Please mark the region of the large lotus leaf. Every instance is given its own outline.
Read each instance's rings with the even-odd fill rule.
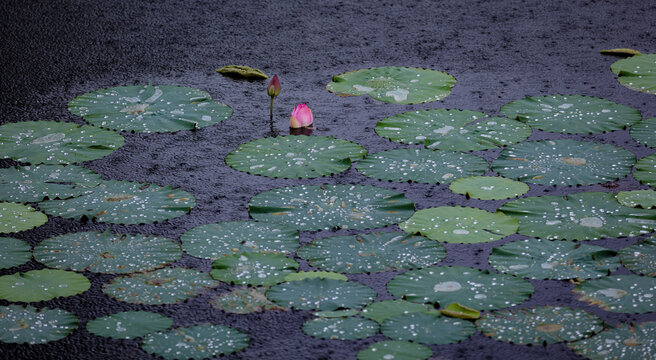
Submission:
[[[537,307],[494,311],[486,314],[476,322],[476,326],[483,334],[496,340],[518,344],[550,344],[565,341],[573,341],[588,337],[602,330],[602,322],[599,318],[592,314],[581,310],[556,306],[543,306]]]
[[[175,261],[183,255],[178,244],[166,238],[140,235],[114,234],[107,231],[103,233],[97,232],[84,232],[67,234],[47,239],[38,244],[34,250],[35,259],[51,268],[66,269],[104,273],[129,273],[153,269]]]
[[[620,250],[619,254],[622,264],[628,269],[635,273],[652,277],[656,277],[656,238],[652,237],[638,242],[631,246],[626,247]]]
[[[45,198],[54,199],[64,199],[81,195],[90,192],[90,188],[97,186],[102,180],[100,176],[94,172],[82,167],[71,165],[67,166],[55,165],[42,165],[38,166],[17,167],[0,169],[0,200],[16,202],[37,202]]]
[[[388,337],[397,340],[404,340],[434,345],[440,345],[459,342],[470,337],[477,330],[473,323],[459,319],[450,318],[437,314],[415,313],[409,313],[394,316],[387,319],[381,326],[381,332]]]
[[[205,92],[194,88],[165,85],[137,85],[135,86],[123,86],[97,90],[80,96],[69,102],[68,108],[71,113],[81,116],[92,125],[118,130],[138,132],[170,132],[188,129],[194,129],[216,124],[230,117],[232,113],[230,107],[212,100],[211,95]]]
[[[165,268],[154,271],[113,278],[110,282],[103,285],[103,292],[108,295],[118,300],[130,303],[158,305],[156,304],[171,304],[179,302],[198,295],[207,288],[211,287],[218,286],[219,282],[212,279],[208,273],[195,270],[177,267],[179,268]]]
[[[475,155],[471,154],[441,150],[436,151],[425,149],[408,148],[410,149],[393,149],[371,154],[357,164],[357,170],[366,176],[381,180],[400,181],[409,181],[434,184],[449,183],[457,178],[483,174],[488,168],[488,163],[483,159]]]
[[[565,186],[570,185],[587,185],[615,181],[628,175],[635,162],[635,155],[631,152],[618,147],[606,144],[568,139],[556,139],[525,142],[507,147],[492,164],[492,169],[500,175],[521,181],[543,185]]]
[[[137,337],[142,337],[150,333],[164,330],[170,327],[174,321],[170,318],[158,313],[143,311],[126,311],[94,319],[88,322],[86,326],[89,332],[99,336],[108,337],[118,339],[131,339]]]
[[[498,200],[507,199],[519,196],[529,191],[529,186],[521,182],[501,177],[493,176],[470,176],[472,177],[462,178],[456,180],[450,184],[449,189],[455,193],[462,194],[472,198],[483,200]]]
[[[573,289],[579,300],[598,306],[607,311],[621,313],[644,313],[656,311],[656,301],[654,301],[654,295],[656,291],[656,278],[633,275],[616,275],[597,279],[584,281]]]
[[[635,190],[631,191],[621,191],[617,193],[616,198],[619,203],[625,206],[632,207],[638,207],[646,209],[651,209],[656,208],[656,190]]]
[[[598,133],[623,129],[642,119],[639,111],[628,106],[617,104],[609,100],[579,95],[547,95],[545,96],[527,97],[523,99],[513,101],[501,107],[500,111],[506,116],[526,123],[532,127],[546,131],[571,134],[582,133]]]
[[[319,318],[311,319],[305,322],[302,327],[303,332],[308,335],[316,338],[336,340],[352,340],[363,339],[374,335],[378,333],[379,327],[378,323],[371,320],[351,316],[343,318]]]
[[[393,232],[385,233],[359,234],[351,236],[342,236],[322,238],[313,241],[298,251],[298,256],[309,261],[310,265],[331,271],[346,273],[357,273],[374,272],[425,267],[441,261],[446,255],[444,247],[440,244],[420,236],[412,236],[404,233]]]
[[[231,283],[246,285],[272,285],[284,281],[287,274],[292,273],[299,267],[296,261],[281,254],[267,253],[240,253],[219,258],[218,260],[214,261],[211,276],[215,279]]]
[[[11,343],[44,344],[48,342],[63,339],[78,327],[78,320],[75,315],[65,310],[45,308],[37,309],[31,306],[8,305],[10,306],[0,306],[0,342]]]
[[[377,134],[390,140],[408,144],[421,144],[433,149],[439,149],[457,151],[475,151],[491,149],[516,143],[524,140],[531,135],[530,127],[518,121],[498,117],[486,118],[487,114],[468,110],[431,109],[406,112],[378,121],[375,130]]]
[[[612,271],[616,270],[620,265],[620,261],[616,251],[611,250],[601,247],[569,241],[554,241],[538,239],[526,239],[512,242],[493,248],[489,260],[490,264],[499,271],[521,277],[536,279],[554,279],[559,280],[576,278],[581,279],[596,278],[607,275]]]
[[[343,309],[345,310],[325,311],[316,311],[311,314],[313,315],[320,318],[344,318],[352,316],[356,316],[359,312],[359,310],[353,309]]]
[[[364,147],[346,140],[322,136],[292,136],[261,138],[242,145],[225,157],[226,164],[238,170],[253,174],[276,178],[312,178],[339,173],[348,169],[353,161],[362,158],[367,152]]]
[[[632,176],[641,183],[647,185],[651,187],[656,187],[656,153],[642,158],[635,163],[635,170]]]
[[[331,185],[311,186],[303,185],[275,189],[261,193],[252,198],[249,203],[249,214],[258,221],[278,223],[302,230],[328,230],[332,228],[355,229],[363,229],[383,226],[399,222],[408,218],[414,210],[414,203],[400,193],[378,187],[357,185]]]
[[[451,267],[437,267],[414,270],[395,276],[387,285],[388,291],[395,297],[418,303],[439,303],[440,307],[445,307],[450,304],[455,303],[477,310],[489,310],[513,306],[527,299],[533,292],[533,286],[527,281],[510,275],[490,273],[490,271],[458,266]]]
[[[360,308],[372,302],[376,296],[376,292],[369,287],[356,282],[345,281],[330,279],[315,278],[288,282],[276,285],[272,287],[267,291],[266,296],[272,301],[282,306],[295,308],[301,310],[315,310],[330,311],[340,309]]]
[[[594,240],[606,237],[629,237],[651,232],[656,226],[656,212],[650,210],[625,207],[619,204],[612,193],[590,192],[573,194],[562,196],[548,196],[521,198],[507,202],[499,210],[518,219],[520,226],[518,232],[524,235],[552,240],[560,239],[575,240]]]
[[[637,142],[643,144],[652,148],[656,148],[656,116],[648,119],[643,120],[633,125],[630,132],[631,137]]]
[[[109,180],[94,188],[92,193],[67,200],[50,200],[39,203],[40,208],[48,214],[62,217],[79,219],[83,217],[102,222],[125,224],[137,224],[157,222],[185,215],[195,206],[195,198],[189,193],[171,188],[170,186],[164,187],[153,184],[148,184],[126,181]]]
[[[603,331],[592,337],[575,342],[566,345],[579,355],[592,360],[623,359],[632,359],[639,360],[656,358],[656,322],[645,322],[636,325],[620,324],[607,330]]]
[[[55,298],[73,296],[84,292],[90,288],[90,281],[84,276],[71,271],[45,269],[40,270],[33,270],[23,273],[16,273],[9,275],[0,276],[0,299],[17,302],[35,302],[49,300]]]
[[[451,87],[455,85],[456,81],[454,77],[445,73],[427,69],[398,67],[379,67],[377,68],[363,69],[344,73],[333,77],[332,81],[326,86],[327,90],[342,96],[357,96],[366,94],[377,100],[397,104],[413,104],[430,102],[440,100],[449,95]]]
[[[231,313],[242,314],[267,311],[284,311],[288,309],[277,305],[268,300],[265,293],[268,288],[264,287],[239,287],[228,293],[221,294],[214,297],[210,300],[210,305],[215,308]]]
[[[24,122],[10,123],[0,126],[0,157],[33,164],[70,164],[98,159],[108,155],[124,145],[124,138],[119,134],[113,131],[105,130],[92,126],[64,122],[46,121],[30,121]]]
[[[42,225],[47,222],[48,219],[46,215],[27,205],[5,202],[0,202],[0,233],[13,233],[31,229]]]
[[[247,221],[226,222],[209,224],[196,227],[184,233],[181,237],[183,250],[190,255],[203,258],[217,259],[223,256],[244,252],[267,252],[287,254],[295,251],[299,246],[299,235],[297,230],[276,224]]]
[[[375,302],[363,308],[361,314],[365,317],[372,319],[381,324],[387,319],[397,315],[413,313],[428,313],[439,314],[439,311],[435,309],[432,305],[422,304],[415,303],[403,300],[384,300],[386,301]]]
[[[398,225],[401,229],[409,233],[418,233],[431,239],[451,243],[478,243],[494,241],[515,233],[518,227],[516,219],[499,212],[494,213],[479,209],[459,206],[455,207],[444,206],[435,208],[429,208],[417,211],[411,218]]]
[[[164,332],[159,332],[150,334],[143,338],[142,347],[144,351],[169,359],[185,360],[190,359],[198,360],[232,353],[247,347],[250,340],[249,336],[237,330],[221,325],[202,324],[186,327],[177,328]]]
[[[640,54],[625,59],[619,60],[611,65],[611,71],[617,75],[619,83],[630,89],[656,95],[656,54]]]
[[[32,258],[31,246],[26,242],[18,239],[6,237],[0,237],[0,269],[6,269],[24,264]]]
[[[357,360],[388,360],[392,359],[397,360],[424,360],[429,358],[434,353],[431,349],[425,345],[404,341],[389,340],[375,343],[371,345],[357,354]]]

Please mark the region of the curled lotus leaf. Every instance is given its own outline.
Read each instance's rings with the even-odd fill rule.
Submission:
[[[637,54],[637,55],[624,59],[619,60],[611,65],[611,71],[618,76],[618,82],[622,85],[630,89],[650,94],[656,95],[656,54]]]
[[[654,301],[654,294],[656,294],[656,278],[633,275],[616,275],[590,280],[586,280],[572,290],[577,297],[578,295],[578,300],[586,302],[592,305],[598,306],[607,311],[619,313],[644,313],[656,311],[656,301]]]
[[[628,269],[635,273],[647,276],[656,277],[656,238],[652,237],[642,240],[630,246],[621,249],[619,253],[622,264]]]
[[[635,124],[631,127],[630,134],[633,139],[637,142],[652,148],[656,148],[656,116],[651,118],[645,119]]]
[[[632,207],[637,207],[647,209],[651,209],[656,208],[656,190],[635,190],[631,191],[621,191],[617,193],[616,198],[619,203],[625,206]]]
[[[647,185],[651,187],[656,187],[656,153],[642,158],[635,163],[635,170],[632,176],[641,183]]]
[[[242,78],[252,80],[258,80],[267,79],[268,77],[265,73],[258,69],[242,65],[228,65],[215,70],[219,73],[225,76],[236,78]]]

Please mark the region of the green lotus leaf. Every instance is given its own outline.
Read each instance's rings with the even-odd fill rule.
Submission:
[[[292,307],[299,310],[312,310],[331,311],[339,309],[344,309],[359,308],[372,302],[376,296],[376,292],[369,287],[356,282],[345,281],[330,279],[315,278],[288,282],[276,285],[272,287],[267,291],[266,296],[272,301],[284,307]]]
[[[84,292],[90,288],[90,281],[84,276],[71,271],[45,269],[40,270],[33,270],[22,273],[16,273],[9,275],[0,276],[0,299],[16,302],[35,302],[48,300],[60,297],[66,297],[76,295]]]
[[[295,273],[291,273],[285,276],[285,281],[289,282],[292,281],[297,281],[307,279],[318,279],[316,278],[325,279],[330,279],[344,281],[348,281],[348,277],[342,274],[334,272],[318,271],[302,271]]]
[[[485,176],[470,176],[472,177],[462,178],[456,180],[450,184],[449,188],[452,192],[465,195],[472,198],[483,200],[499,200],[513,198],[524,194],[529,191],[529,186],[521,182],[501,177]]]
[[[277,305],[273,303],[266,298],[265,293],[268,288],[264,287],[238,287],[228,293],[219,294],[210,300],[210,305],[215,308],[231,313],[242,314],[253,313],[267,311],[284,311],[288,309]]]
[[[589,338],[567,344],[567,346],[577,354],[591,360],[622,359],[653,359],[656,355],[656,322],[645,322],[636,325],[620,324],[616,327],[612,327]]]
[[[391,340],[374,343],[357,354],[357,360],[387,360],[391,359],[398,360],[425,360],[432,356],[433,352],[430,348],[424,345],[405,341],[400,341]]]
[[[251,80],[256,80],[267,79],[268,77],[265,73],[258,69],[246,66],[240,65],[228,65],[215,70],[219,73],[225,76],[236,78],[243,78]]]
[[[107,156],[124,145],[124,138],[118,133],[90,126],[66,122],[46,121],[27,121],[23,122],[10,123],[0,126],[0,157],[33,164],[68,164],[94,160]]]
[[[78,327],[78,318],[73,314],[67,311],[60,309],[43,308],[39,309],[29,306],[10,305],[8,306],[0,306],[0,342],[7,343],[25,343],[33,345],[38,344],[43,344],[65,338]]]
[[[237,330],[221,325],[201,324],[185,327],[175,328],[171,330],[158,332],[150,334],[144,337],[141,346],[144,351],[169,359],[185,360],[190,359],[199,360],[232,353],[238,351],[247,347],[250,340],[249,336]]]
[[[89,193],[91,189],[101,183],[102,179],[99,175],[92,171],[82,167],[71,165],[67,166],[55,165],[42,165],[38,166],[17,167],[0,169],[0,199],[13,202],[36,202],[46,199],[64,199]]]
[[[378,323],[370,320],[357,317],[347,317],[345,318],[317,318],[308,320],[303,324],[302,329],[305,334],[319,339],[342,340],[352,340],[363,339],[377,334],[379,329]]]
[[[469,320],[477,320],[480,316],[480,312],[476,310],[460,304],[456,303],[452,303],[443,309],[440,310],[440,313],[445,316]]]
[[[32,257],[31,247],[28,243],[19,239],[6,237],[0,237],[0,269],[6,269],[21,265],[29,261]]]
[[[472,322],[447,317],[436,314],[414,313],[408,313],[394,316],[387,319],[381,326],[381,332],[388,337],[397,340],[404,340],[422,343],[426,344],[439,345],[454,343],[467,339],[477,330]]]
[[[641,183],[647,185],[651,187],[656,187],[656,153],[642,158],[635,163],[635,170],[632,176]]]
[[[265,253],[240,253],[219,258],[218,260],[214,261],[211,276],[215,279],[230,283],[246,285],[264,286],[273,285],[285,281],[286,274],[293,273],[299,267],[296,261],[281,254]]]
[[[142,311],[126,311],[102,317],[96,318],[88,322],[86,326],[89,332],[99,336],[108,337],[116,339],[131,339],[137,337],[142,337],[150,333],[164,330],[169,328],[173,323],[172,319],[164,315],[152,312]]]
[[[644,313],[656,311],[656,303],[653,297],[656,290],[656,278],[633,275],[617,275],[584,281],[573,289],[574,294],[578,296],[578,300],[582,301],[598,306],[607,311],[619,313]]]
[[[656,277],[656,238],[651,237],[642,240],[630,246],[624,248],[620,250],[619,254],[622,264],[628,269],[635,273],[647,276]]]
[[[411,104],[431,102],[440,100],[450,94],[450,90],[456,83],[455,78],[445,73],[437,71],[417,68],[397,67],[379,67],[377,68],[363,69],[344,73],[333,77],[332,81],[326,86],[327,90],[341,96],[357,96],[366,94],[379,101],[398,104]]]
[[[5,202],[0,202],[0,233],[13,233],[31,229],[45,224],[48,220],[47,216],[44,214],[27,205]]]
[[[424,313],[439,314],[439,311],[435,309],[432,305],[420,304],[403,300],[384,300],[386,301],[375,302],[363,308],[361,314],[365,317],[373,320],[381,324],[387,319],[399,315],[413,313]]]
[[[640,54],[625,59],[619,60],[611,65],[611,71],[618,76],[618,82],[622,85],[630,89],[650,94],[656,95],[656,54]]]
[[[218,123],[232,116],[232,110],[226,105],[213,101],[211,95],[206,92],[194,88],[165,85],[136,85],[134,86],[122,86],[96,90],[77,97],[68,103],[68,110],[72,113],[82,117],[89,123],[100,127],[123,131],[142,132],[170,132],[200,128]]]
[[[621,191],[617,193],[616,198],[619,203],[625,206],[632,207],[637,207],[647,209],[651,209],[656,208],[656,190],[634,190],[632,191]]]
[[[359,312],[359,311],[355,309],[344,309],[346,310],[324,311],[317,311],[312,313],[313,316],[321,318],[344,318],[354,316],[360,313]]]
[[[656,116],[651,118],[645,119],[633,125],[630,132],[631,137],[637,142],[643,144],[652,148],[656,148]]]

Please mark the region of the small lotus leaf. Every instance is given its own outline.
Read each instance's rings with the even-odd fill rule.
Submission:
[[[281,254],[265,253],[240,253],[219,258],[218,260],[214,261],[211,276],[215,279],[231,283],[246,285],[253,285],[257,286],[264,285],[272,285],[284,281],[287,274],[292,273],[299,267],[296,261]]]
[[[142,311],[126,311],[102,317],[96,318],[88,322],[86,326],[89,332],[99,336],[108,337],[116,339],[131,339],[137,337],[142,337],[150,333],[164,330],[170,327],[173,323],[172,319],[164,315],[152,312]]]
[[[99,184],[102,180],[100,176],[94,172],[82,167],[71,165],[67,166],[55,165],[41,165],[37,166],[17,167],[0,169],[0,200],[16,202],[37,202],[46,198],[53,199],[64,199],[89,193],[91,189]]]
[[[284,311],[288,309],[277,305],[273,303],[266,298],[265,293],[268,288],[264,287],[238,287],[228,293],[220,294],[214,297],[210,301],[210,305],[215,308],[220,309],[226,312],[239,314],[243,314],[267,311]]]
[[[78,318],[73,314],[67,311],[60,309],[43,308],[39,309],[29,306],[10,305],[8,306],[0,306],[0,342],[7,343],[25,343],[33,345],[37,344],[41,344],[62,339],[66,337],[78,327]]]
[[[583,301],[598,306],[607,311],[619,313],[644,313],[656,311],[656,301],[654,301],[654,295],[656,292],[656,278],[633,275],[617,275],[584,281],[573,289],[574,294],[578,296],[578,300]]]
[[[242,65],[228,65],[215,70],[219,73],[225,76],[236,78],[243,78],[251,80],[256,80],[267,79],[268,77],[265,73],[258,69]]]
[[[26,242],[18,239],[6,237],[0,237],[0,269],[6,269],[21,265],[27,262],[32,258],[31,246]]]
[[[348,281],[348,277],[342,274],[334,272],[318,271],[302,271],[295,273],[291,273],[285,276],[285,281],[289,282],[290,281],[295,281],[307,279],[318,279],[316,278],[325,279],[330,279],[344,281]]]
[[[388,318],[381,326],[381,332],[388,337],[397,340],[404,340],[433,345],[440,345],[454,343],[467,339],[477,330],[473,323],[459,319],[450,318],[437,314],[415,313],[408,313]]]
[[[617,75],[619,83],[630,89],[651,94],[656,94],[656,54],[639,54],[628,58],[617,61],[611,65],[611,71]]]
[[[379,327],[378,323],[370,320],[352,316],[344,318],[319,318],[311,319],[305,322],[302,327],[303,332],[308,335],[317,338],[335,340],[352,340],[363,339],[374,335],[378,333]]]
[[[622,324],[603,331],[592,337],[575,342],[566,345],[577,354],[591,360],[622,359],[652,359],[656,357],[656,322],[645,322],[636,325]]]
[[[420,304],[403,300],[384,300],[386,301],[375,302],[365,307],[361,312],[363,316],[382,324],[387,319],[397,315],[413,313],[426,313],[439,314],[439,311],[435,309],[432,305]]]
[[[641,183],[647,185],[651,187],[656,187],[656,153],[642,158],[635,163],[635,170],[632,176]]]
[[[0,202],[0,233],[13,233],[31,229],[42,225],[46,223],[48,219],[46,215],[27,205],[5,202]]]
[[[389,340],[375,343],[371,345],[357,354],[357,360],[387,360],[391,359],[398,360],[425,360],[432,356],[433,352],[430,348],[424,345],[406,341]]]
[[[652,148],[656,148],[656,116],[651,118],[645,119],[633,125],[630,132],[631,137],[637,142],[643,144]]]
[[[656,208],[656,190],[635,190],[631,191],[622,191],[617,193],[616,198],[619,203],[625,206],[632,207],[637,207],[647,209],[651,209]]]
[[[376,292],[369,287],[356,282],[345,281],[330,279],[315,278],[317,279],[307,279],[279,284],[272,287],[267,291],[266,296],[272,301],[282,306],[288,307],[292,307],[299,310],[315,310],[330,311],[340,309],[344,309],[359,308],[372,302],[376,296]]]
[[[452,303],[445,308],[440,310],[440,314],[450,317],[463,319],[470,320],[474,320],[480,318],[480,312],[476,310],[460,304],[456,303]]]
[[[185,327],[175,328],[171,330],[158,332],[150,334],[144,337],[141,345],[144,351],[160,356],[166,359],[186,360],[190,359],[197,360],[223,355],[229,354],[247,347],[250,340],[249,336],[237,330],[221,325],[202,324]]]
[[[656,238],[652,237],[641,240],[633,245],[621,249],[619,253],[622,264],[628,269],[635,273],[652,277],[656,277]]]
[[[483,176],[470,176],[472,177],[462,178],[456,180],[450,184],[449,189],[455,193],[462,194],[472,198],[483,200],[498,200],[507,199],[519,196],[529,191],[529,186],[521,182],[501,177]]]
[[[0,299],[16,302],[35,302],[49,300],[55,298],[73,296],[84,292],[90,288],[90,281],[84,276],[71,271],[45,269],[40,270],[33,270],[23,273],[16,273],[9,275],[0,276]]]

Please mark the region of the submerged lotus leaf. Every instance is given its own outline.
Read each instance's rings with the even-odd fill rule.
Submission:
[[[0,237],[0,269],[6,269],[21,265],[29,261],[32,257],[31,247],[28,243],[19,239],[6,237]]]
[[[228,65],[215,70],[219,73],[225,76],[236,78],[243,78],[251,80],[256,80],[267,79],[268,77],[265,73],[258,69],[242,65]]]
[[[506,214],[518,219],[520,225],[518,232],[524,235],[551,240],[563,239],[572,240],[594,240],[606,237],[630,237],[650,232],[656,228],[656,212],[650,210],[625,207],[619,204],[612,193],[594,192],[588,192],[558,196],[548,196],[521,198],[507,202],[499,210]]]
[[[364,229],[383,226],[399,222],[408,218],[414,210],[414,203],[401,193],[373,186],[351,185],[328,185],[312,186],[302,185],[275,189],[261,193],[252,198],[249,203],[249,212],[252,217],[259,221],[283,224],[301,230],[329,230],[333,228],[352,229]]]
[[[89,332],[99,336],[108,337],[116,339],[131,339],[137,337],[142,337],[150,333],[164,330],[170,327],[174,321],[171,318],[157,313],[145,311],[126,311],[102,317],[96,318],[88,322],[86,327]]]
[[[637,274],[656,277],[656,238],[651,237],[642,240],[633,245],[621,249],[619,253],[622,264],[628,269]]]
[[[404,340],[422,343],[432,345],[440,345],[454,343],[467,339],[477,330],[474,324],[468,321],[446,317],[439,314],[413,313],[408,313],[394,316],[387,319],[381,326],[381,332],[388,337],[397,340]]]
[[[389,340],[375,343],[371,345],[357,354],[357,360],[388,360],[392,359],[397,360],[425,360],[432,356],[433,352],[430,348],[424,345],[406,341]]]
[[[449,183],[458,178],[476,175],[482,175],[488,168],[488,163],[483,159],[475,155],[444,150],[436,151],[425,149],[408,148],[410,149],[393,149],[371,154],[364,159],[359,161],[357,168],[359,172],[366,176],[381,180],[400,181],[409,181],[434,184]]]
[[[586,302],[590,304],[598,306],[607,311],[619,313],[644,313],[656,311],[656,302],[654,299],[656,292],[656,278],[633,275],[615,275],[592,280],[584,281],[573,289],[574,294],[578,296],[578,300]]]
[[[554,241],[538,239],[526,239],[512,242],[493,248],[488,262],[498,271],[521,277],[536,279],[553,279],[557,280],[598,278],[609,274],[620,266],[620,261],[616,251],[611,250],[601,247],[569,241]]]
[[[185,360],[189,359],[198,360],[229,354],[247,347],[250,340],[249,336],[235,329],[221,325],[203,324],[185,327],[175,328],[169,331],[152,333],[143,338],[141,346],[144,351],[168,359]]]
[[[616,327],[612,327],[589,338],[568,344],[566,345],[577,354],[591,360],[622,359],[652,359],[656,358],[656,322],[644,322],[636,325],[620,324]]]
[[[45,269],[40,270],[33,270],[22,273],[16,273],[9,275],[0,276],[0,299],[16,302],[35,302],[48,300],[60,297],[66,297],[76,295],[84,292],[90,288],[90,281],[84,276],[71,271]]]
[[[290,281],[295,281],[307,279],[318,279],[316,278],[325,279],[330,279],[344,281],[348,281],[348,277],[342,274],[334,272],[318,271],[302,271],[295,273],[291,273],[285,276],[285,281],[289,282]]]
[[[240,171],[252,174],[275,178],[314,178],[339,173],[348,169],[353,161],[362,158],[367,152],[365,148],[349,141],[331,137],[317,136],[290,135],[289,136],[261,138],[241,145],[235,150],[228,154],[225,160],[226,164]]]
[[[529,186],[521,182],[501,177],[485,176],[470,176],[472,177],[462,178],[456,180],[450,184],[449,188],[452,192],[465,195],[472,198],[483,200],[499,200],[513,198],[524,194],[529,191]]]
[[[438,303],[442,308],[456,302],[464,306],[478,310],[489,310],[513,306],[527,299],[534,291],[533,286],[527,281],[510,275],[490,273],[490,271],[458,266],[451,267],[435,267],[409,271],[394,277],[387,285],[388,291],[395,297],[418,303]]]
[[[656,187],[656,153],[642,158],[635,163],[635,170],[632,176],[641,183],[647,185],[651,187]]]
[[[349,273],[379,272],[384,271],[427,267],[440,261],[447,255],[444,247],[440,244],[420,236],[414,236],[398,232],[360,234],[349,236],[341,236],[316,239],[298,251],[298,256],[309,261],[310,265],[316,267],[336,272]]]
[[[92,171],[82,167],[71,165],[67,166],[57,165],[41,165],[37,166],[17,167],[0,169],[0,200],[16,202],[37,202],[46,198],[53,199],[64,199],[85,194],[102,182],[101,176]]]
[[[45,224],[48,220],[47,216],[44,214],[27,205],[5,202],[0,202],[0,233],[13,233],[31,229]]]
[[[599,133],[623,129],[642,119],[639,111],[628,106],[617,104],[609,100],[579,95],[547,95],[545,96],[527,97],[523,99],[513,101],[501,107],[500,111],[506,116],[524,122],[530,126],[541,130],[560,133],[573,134]]]
[[[633,125],[630,132],[631,137],[637,142],[643,144],[652,148],[656,148],[656,116],[651,118],[645,119]]]
[[[611,71],[618,76],[618,82],[629,89],[656,95],[656,54],[640,54],[625,59],[619,60],[611,65]]]
[[[288,258],[282,254],[266,253],[240,253],[219,258],[218,260],[214,261],[211,276],[215,279],[231,283],[246,285],[272,285],[284,281],[287,274],[292,273],[298,268],[298,264],[294,259]]]
[[[103,292],[109,296],[121,301],[130,303],[155,305],[162,304],[174,304],[198,295],[207,288],[218,286],[219,282],[212,279],[208,273],[195,270],[176,267],[178,268],[165,268],[154,271],[113,278],[110,282],[103,285]]]
[[[267,311],[284,311],[288,309],[277,305],[268,300],[265,293],[268,288],[264,287],[239,287],[234,289],[230,292],[217,295],[210,300],[210,306],[230,313],[243,314]]]
[[[341,96],[357,96],[366,94],[379,101],[398,104],[413,104],[430,102],[440,100],[450,94],[450,89],[455,85],[456,81],[454,77],[445,73],[437,71],[417,68],[397,67],[378,67],[353,71],[334,76],[331,82],[327,85],[326,89]]]
[[[97,232],[88,232],[72,233],[46,239],[37,245],[34,250],[35,259],[51,268],[66,269],[104,273],[129,273],[153,269],[178,260],[182,255],[179,245],[167,238],[151,236],[122,234],[113,234],[108,231],[103,233]]]
[[[386,301],[375,302],[362,309],[362,315],[375,321],[382,324],[387,319],[394,316],[399,315],[413,313],[428,313],[439,314],[439,311],[435,309],[432,305],[420,304],[403,300],[384,300]]]
[[[455,206],[457,207],[442,206],[435,208],[429,208],[417,211],[411,218],[398,225],[401,229],[409,233],[418,233],[431,239],[451,243],[478,243],[495,241],[515,233],[518,227],[517,220],[500,212],[494,213],[475,208]]]
[[[656,208],[656,190],[635,190],[631,191],[622,191],[617,193],[616,198],[619,203],[625,206],[632,207],[637,207],[647,209],[651,209]]]
[[[124,138],[119,134],[113,131],[104,130],[97,127],[66,122],[46,121],[27,121],[23,122],[10,123],[0,126],[0,157],[33,164],[68,164],[94,160],[107,156],[124,145]]]
[[[635,162],[635,155],[629,151],[612,145],[568,139],[556,139],[525,142],[507,147],[492,164],[492,170],[505,177],[515,179],[520,181],[544,185],[563,186],[595,184],[618,180],[627,176]]]
[[[0,342],[7,343],[25,343],[33,345],[38,344],[43,344],[65,338],[67,336],[78,327],[78,318],[73,314],[67,311],[60,309],[43,308],[39,309],[29,306],[10,305],[8,306],[0,306]]]
[[[272,301],[284,307],[292,307],[299,310],[314,310],[331,311],[339,309],[344,309],[359,308],[372,302],[376,296],[376,292],[371,288],[356,282],[317,278],[286,282],[272,287],[267,291],[266,296]]]
[[[537,307],[494,311],[486,314],[476,322],[476,326],[484,335],[499,341],[509,342],[515,344],[550,344],[565,341],[574,341],[591,336],[603,329],[602,321],[593,314],[577,309],[555,306],[542,306]]]
[[[342,340],[352,340],[363,339],[377,334],[379,329],[379,324],[371,320],[351,316],[343,318],[317,318],[308,320],[303,324],[302,329],[305,334],[319,339]]]
[[[195,198],[189,193],[171,188],[170,186],[164,187],[157,185],[126,181],[108,180],[94,188],[91,193],[75,198],[64,200],[50,200],[39,203],[40,208],[49,215],[78,219],[85,217],[96,221],[121,224],[133,224],[152,223],[177,217],[187,214],[195,205]]]
[[[171,132],[183,130],[200,128],[218,123],[228,118],[233,114],[231,108],[218,102],[213,101],[211,95],[206,92],[194,88],[165,85],[136,85],[134,86],[123,86],[101,89],[79,96],[68,103],[68,110],[72,113],[82,117],[89,123],[100,127],[124,131],[143,132]]]

